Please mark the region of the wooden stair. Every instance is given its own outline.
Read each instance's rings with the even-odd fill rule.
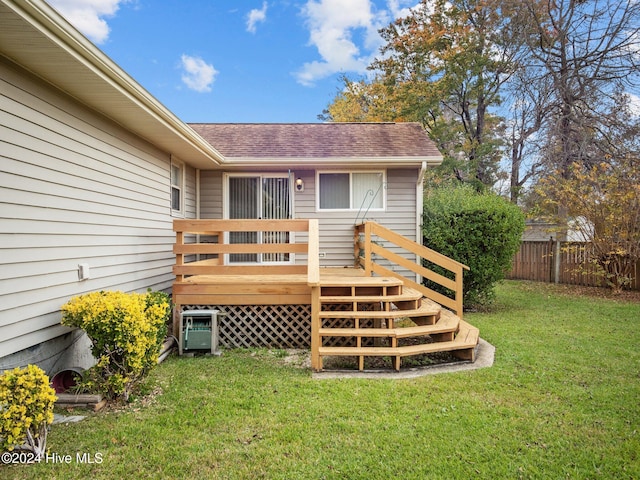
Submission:
[[[364,284],[353,280],[330,280],[320,285],[320,302],[319,355],[321,367],[323,356],[341,356],[358,357],[359,370],[364,370],[364,358],[370,356],[392,357],[395,370],[400,370],[402,357],[448,351],[453,353],[459,358],[473,362],[479,338],[478,329],[461,320],[458,316],[423,296],[421,292],[405,286],[402,280],[392,277],[366,277]],[[399,345],[398,339],[411,339],[411,344]]]

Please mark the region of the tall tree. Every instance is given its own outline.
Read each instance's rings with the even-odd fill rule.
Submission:
[[[527,54],[530,58],[526,66],[532,78],[551,87],[547,108],[553,123],[547,135],[547,159],[559,167],[559,172],[566,179],[572,174],[571,164],[577,163],[588,169],[602,158],[602,152],[594,148],[594,138],[605,130],[603,112],[610,111],[619,98],[616,92],[637,86],[639,77],[640,43],[640,2],[627,0],[522,0],[519,18],[523,28]]]
[[[504,139],[506,146],[504,155],[508,165],[509,188],[508,194],[512,203],[518,203],[527,183],[534,181],[541,172],[543,167],[541,156],[543,143],[540,139],[544,137],[545,129],[547,128],[550,109],[549,103],[550,85],[544,78],[531,78],[530,73],[523,64],[519,63],[518,69],[507,84],[505,90],[505,128]]]
[[[414,119],[402,116],[405,109],[393,98],[392,94],[381,81],[376,79],[369,81],[364,79],[351,80],[344,74],[341,78],[341,88],[331,103],[318,118],[323,121],[336,122],[374,122],[397,121],[413,121]]]
[[[372,68],[381,72],[383,82],[393,93],[394,99],[400,103],[402,116],[421,121],[452,160],[463,160],[467,167],[465,172],[460,172],[460,176],[468,175],[487,185],[493,185],[500,155],[500,146],[495,131],[499,124],[488,110],[500,104],[502,87],[514,70],[513,62],[518,38],[503,13],[500,0],[423,0],[408,16],[400,19],[380,31],[386,43],[382,49],[382,56],[372,64]]]

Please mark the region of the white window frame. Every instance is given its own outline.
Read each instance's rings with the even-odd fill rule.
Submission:
[[[381,212],[386,211],[387,205],[387,182],[386,178],[387,174],[386,169],[380,170],[320,170],[316,171],[316,212],[356,212],[361,210]],[[350,204],[349,208],[321,208],[320,197],[320,176],[323,174],[349,174],[349,200]],[[382,180],[380,190],[377,194],[382,196],[382,207],[378,208],[368,208],[369,202],[365,201],[363,205],[354,205],[353,196],[353,174],[364,173],[370,174],[375,173],[382,175]]]
[[[185,207],[185,194],[186,176],[185,165],[184,163],[173,158],[171,158],[169,175],[170,185],[170,207],[172,216],[184,217]],[[173,169],[178,167],[180,174],[179,184],[174,184],[173,177]],[[178,190],[179,200],[179,209],[174,209],[174,190]]]

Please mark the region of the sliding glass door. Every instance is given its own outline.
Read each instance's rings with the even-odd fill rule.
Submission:
[[[244,176],[229,175],[227,184],[228,218],[233,219],[286,219],[291,218],[291,196],[290,181],[288,176],[261,175]],[[230,232],[229,243],[285,243],[290,241],[290,232]],[[229,263],[289,263],[291,259],[289,254],[273,253],[263,254],[229,254]]]

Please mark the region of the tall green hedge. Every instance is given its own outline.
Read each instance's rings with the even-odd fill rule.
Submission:
[[[471,188],[461,187],[441,187],[425,193],[423,233],[424,245],[469,266],[471,271],[464,271],[464,297],[465,307],[474,307],[490,303],[494,297],[493,288],[496,282],[504,278],[505,273],[510,269],[513,257],[519,248],[525,223],[523,214],[519,208],[501,197],[492,193],[479,193]],[[426,283],[429,287],[443,291],[439,287]]]

